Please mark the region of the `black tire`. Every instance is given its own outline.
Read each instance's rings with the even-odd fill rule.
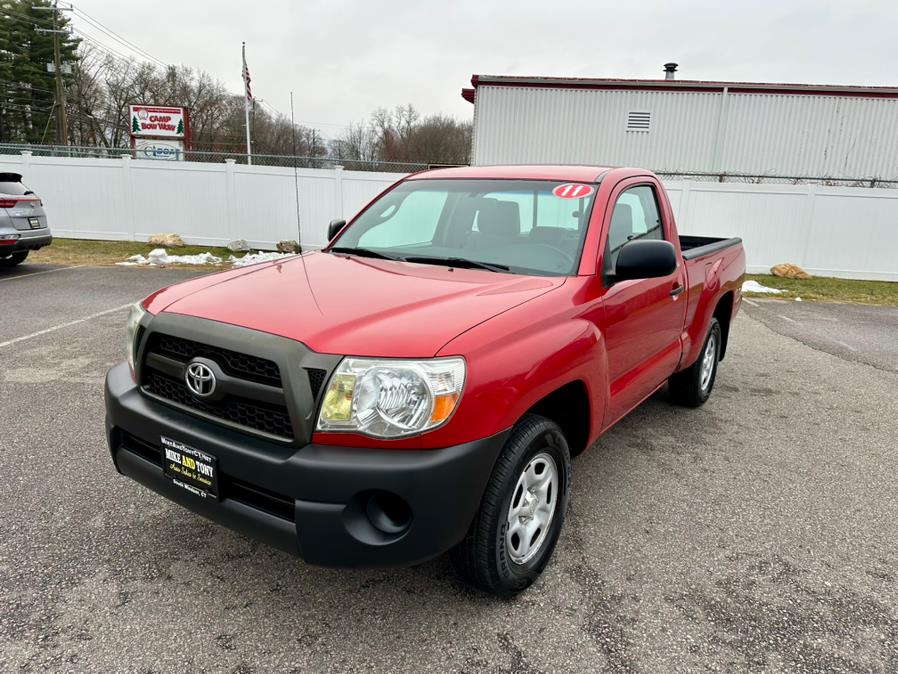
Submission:
[[[12,253],[9,257],[0,258],[0,267],[13,267],[23,262],[28,257],[28,251],[19,251],[21,252]]]
[[[720,324],[716,318],[712,318],[707,335],[697,360],[689,367],[671,376],[668,381],[670,398],[673,403],[688,407],[699,407],[707,401],[713,389],[719,362],[722,339],[722,332]],[[703,364],[713,337],[711,368],[710,378],[702,385]]]
[[[549,561],[562,528],[570,494],[571,466],[568,444],[558,425],[542,416],[527,415],[514,427],[496,463],[482,499],[479,510],[464,540],[450,552],[453,564],[461,577],[482,590],[503,598],[512,597],[529,587],[539,576]],[[546,498],[545,504],[555,506],[543,536],[539,528],[531,541],[542,539],[532,547],[532,557],[520,563],[512,559],[513,553],[506,540],[509,512],[513,497],[521,505],[533,497],[532,493],[525,497],[518,482],[531,461],[536,475],[541,467],[552,463],[557,475],[557,491]],[[531,509],[529,520],[535,519]],[[551,457],[552,462],[546,462],[546,456]],[[520,521],[529,521],[525,515]]]

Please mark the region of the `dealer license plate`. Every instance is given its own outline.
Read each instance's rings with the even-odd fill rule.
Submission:
[[[31,229],[37,229],[41,228],[41,223],[39,218],[35,217],[29,217],[28,219]]]
[[[216,458],[204,452],[172,439],[162,436],[161,441],[163,452],[163,473],[176,485],[202,498],[212,497],[217,499],[218,493],[218,474]]]

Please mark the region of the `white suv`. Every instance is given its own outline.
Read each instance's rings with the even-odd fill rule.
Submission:
[[[42,201],[21,182],[22,176],[16,173],[0,172],[0,267],[18,265],[26,259],[30,250],[36,250],[50,244],[52,239]]]

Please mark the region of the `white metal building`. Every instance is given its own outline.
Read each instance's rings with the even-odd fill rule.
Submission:
[[[693,81],[672,79],[650,80],[554,78],[474,75],[471,88],[461,91],[464,98],[474,103],[473,164],[563,163],[643,166],[659,172],[730,174],[820,178],[898,180],[898,88]]]

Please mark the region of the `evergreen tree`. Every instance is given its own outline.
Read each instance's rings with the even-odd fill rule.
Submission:
[[[142,130],[141,129],[137,116],[136,115],[132,117],[132,133],[138,133]]]
[[[53,28],[53,11],[35,9],[35,7],[52,7],[50,0],[0,0],[0,141],[38,143],[55,137],[55,75],[47,71],[47,64],[54,61],[54,33],[37,32],[37,28],[49,29]],[[61,61],[76,64],[78,57],[76,51],[80,41],[67,32],[59,35],[61,44]],[[63,12],[57,12],[57,29],[66,30],[70,22]]]
[[[176,130],[176,134],[181,135],[185,134],[184,133],[184,126],[183,119],[184,118],[180,119]]]

